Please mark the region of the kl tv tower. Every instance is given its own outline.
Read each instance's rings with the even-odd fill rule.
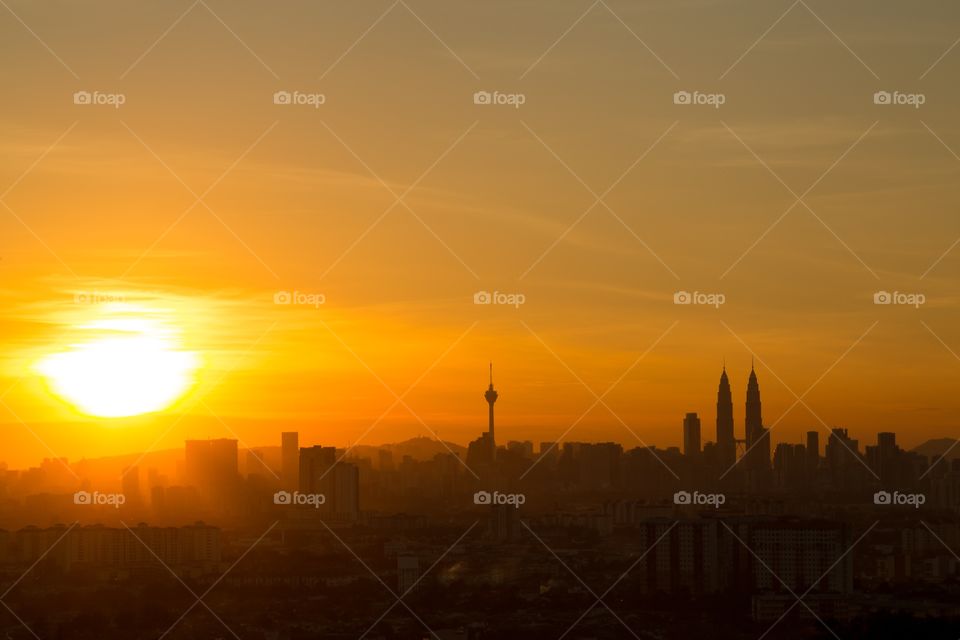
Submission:
[[[494,388],[492,376],[492,361],[490,364],[490,381],[489,386],[484,395],[489,407],[489,420],[488,433],[491,450],[491,461],[494,461],[496,457],[496,447],[494,421],[494,405],[498,398],[498,393]]]

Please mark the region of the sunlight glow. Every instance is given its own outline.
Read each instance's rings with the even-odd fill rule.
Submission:
[[[73,344],[68,351],[52,354],[40,360],[35,367],[46,379],[52,391],[84,414],[101,417],[124,417],[159,411],[171,405],[192,386],[198,363],[196,354],[181,349],[176,331],[148,314],[130,314],[127,308],[122,317],[99,319],[77,328],[85,332],[93,332],[97,337],[79,344]]]

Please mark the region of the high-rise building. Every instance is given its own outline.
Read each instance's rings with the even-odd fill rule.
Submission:
[[[892,432],[879,432],[877,435],[877,441],[878,445],[882,450],[891,452],[896,451],[897,447],[896,442],[896,434]]]
[[[748,381],[746,397],[745,430],[745,434],[748,448],[753,446],[757,440],[758,436],[758,432],[762,427],[762,408],[758,380],[753,366]]]
[[[746,442],[748,454],[747,469],[754,471],[762,471],[770,469],[771,454],[768,430],[763,426],[759,385],[755,371],[752,366],[748,382],[746,398],[745,430]]]
[[[321,513],[342,520],[355,520],[359,515],[359,470],[356,465],[338,461],[336,447],[313,446],[300,449],[299,468],[299,491],[303,493],[322,494],[325,499],[320,509]]]
[[[332,472],[332,495],[328,495],[329,512],[338,520],[354,521],[358,518],[360,509],[359,504],[359,469],[355,464],[341,462],[336,464]]]
[[[820,457],[819,450],[819,431],[809,431],[806,435],[806,450],[805,448],[807,482],[811,485],[815,483],[819,466]]]
[[[285,490],[291,491],[296,489],[298,485],[299,473],[299,441],[298,432],[281,432],[281,482]]]
[[[697,519],[677,522],[667,518],[652,517],[639,520],[637,527],[637,542],[644,548],[649,550],[637,563],[635,579],[641,594],[668,593],[713,594],[725,586],[720,543],[724,529],[714,519]]]
[[[550,467],[555,466],[560,456],[561,446],[556,442],[541,441],[539,445],[539,456],[540,464],[546,464]]]
[[[252,448],[247,450],[245,464],[245,471],[248,476],[258,476],[265,479],[276,475],[276,473],[271,467],[268,460],[270,451],[265,448]]]
[[[823,521],[807,521],[783,519],[777,521],[756,523],[752,528],[749,541],[758,561],[752,563],[753,583],[757,589],[764,592],[813,593],[850,593],[853,588],[853,554],[844,553],[850,548],[850,532],[846,524]]]
[[[140,469],[138,465],[133,465],[124,469],[122,480],[122,491],[125,497],[127,505],[138,505],[141,501],[140,474]]]
[[[524,459],[533,459],[533,441],[509,441],[507,444],[507,450]]]
[[[394,471],[394,463],[392,451],[382,448],[378,450],[378,461],[380,472]]]
[[[867,471],[867,467],[859,451],[859,441],[850,437],[847,428],[832,428],[825,449],[825,461],[832,486],[837,489],[846,490],[856,490],[862,487],[866,479],[864,475]]]
[[[579,445],[570,448],[577,474],[577,481],[581,488],[592,490],[609,490],[619,485],[620,476],[620,465],[622,454],[622,446],[616,443],[606,442],[596,443],[565,443],[565,450],[567,444]]]
[[[326,479],[329,470],[336,462],[336,447],[315,446],[301,448],[299,454],[299,473],[298,483],[299,491],[305,493],[326,493],[321,486],[322,481]]]
[[[689,459],[693,459],[699,457],[701,450],[701,424],[697,413],[687,413],[683,421],[683,431],[684,455]]]
[[[774,479],[778,488],[797,489],[803,486],[805,475],[805,470],[808,463],[805,453],[805,446],[800,444],[779,443],[776,448],[773,460]]]
[[[884,486],[893,486],[899,480],[897,472],[898,455],[899,449],[896,443],[896,437],[895,433],[889,432],[881,432],[877,434],[877,451],[876,472]]]
[[[809,458],[819,459],[819,432],[814,430],[812,431],[808,431],[806,435],[806,453]]]
[[[734,424],[732,395],[728,377],[724,366],[721,376],[717,396],[716,433],[716,439],[720,461],[725,470],[731,468],[736,461],[736,445],[734,433]]]
[[[185,470],[187,482],[197,488],[202,495],[221,495],[236,486],[239,478],[238,465],[238,452],[237,439],[215,439],[213,440],[186,440],[185,445]]]

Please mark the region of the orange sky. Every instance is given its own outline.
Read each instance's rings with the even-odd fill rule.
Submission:
[[[958,313],[960,132],[956,120],[960,48],[950,51],[960,8],[934,2],[810,2],[785,12],[791,3],[689,1],[548,5],[429,2],[337,4],[285,2],[269,11],[247,3],[144,5],[114,2],[49,5],[16,0],[0,11],[0,55],[17,63],[0,65],[0,367],[0,412],[7,464],[22,467],[54,454],[72,458],[177,446],[187,437],[237,437],[249,445],[275,444],[286,426],[302,428],[304,443],[388,442],[437,432],[463,444],[483,428],[487,360],[495,361],[500,439],[554,440],[576,422],[566,439],[608,440],[678,446],[683,413],[698,410],[711,440],[717,380],[724,357],[732,380],[739,435],[751,352],[756,353],[766,420],[775,440],[798,441],[803,431],[837,425],[872,443],[876,430],[896,430],[904,445],[957,434],[960,328]],[[110,305],[76,302],[76,293],[121,295],[163,315],[203,360],[198,383],[183,401],[159,414],[123,420],[89,420],[53,396],[32,368],[39,357],[68,348],[82,323],[111,314]],[[523,294],[523,306],[474,305],[474,293],[484,290]],[[877,291],[923,293],[923,306],[874,305]],[[723,306],[674,305],[676,291],[722,293]],[[873,104],[876,90],[924,95],[922,107]],[[673,104],[676,91],[724,94],[722,107]],[[523,106],[473,104],[478,90],[524,94]],[[322,106],[273,104],[276,90],[325,95]],[[76,90],[124,95],[123,106],[73,104]],[[323,306],[275,305],[277,290],[325,296]]]

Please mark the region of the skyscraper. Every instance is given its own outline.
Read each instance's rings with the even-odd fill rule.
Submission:
[[[847,428],[832,428],[825,447],[825,464],[830,476],[830,480],[834,489],[849,490],[859,490],[867,480],[868,470],[859,451],[859,441],[850,437]]]
[[[141,500],[140,479],[140,469],[138,465],[134,465],[125,468],[122,477],[122,491],[126,499],[126,505],[139,505]]]
[[[819,432],[814,430],[806,432],[806,448],[808,457],[815,459],[819,459]]]
[[[896,479],[897,461],[899,449],[896,443],[896,437],[895,433],[889,432],[881,432],[877,434],[877,467],[876,472],[880,477],[881,483],[885,486],[892,486]]]
[[[356,465],[339,461],[334,468],[332,474],[332,495],[326,498],[330,501],[329,510],[337,520],[355,521],[359,515],[359,470]]]
[[[701,424],[697,413],[687,413],[683,421],[683,431],[684,455],[689,459],[694,459],[698,457],[701,451]]]
[[[728,377],[724,366],[720,380],[717,397],[716,432],[716,438],[720,460],[725,470],[730,468],[736,461],[736,445],[734,433],[734,423],[732,395]]]
[[[489,443],[491,450],[491,460],[496,460],[496,446],[494,424],[494,405],[498,398],[498,393],[494,388],[492,378],[492,361],[490,364],[490,383],[488,388],[485,393],[485,398],[489,406],[489,424],[488,429],[489,439]]]
[[[747,470],[766,470],[770,468],[770,443],[767,431],[763,426],[759,385],[755,371],[752,365],[748,383],[746,398],[745,432],[748,455]]]
[[[807,479],[808,485],[812,486],[815,483],[820,461],[819,450],[819,431],[808,431],[806,435],[806,449],[805,453],[807,461],[806,467]]]
[[[758,433],[762,426],[762,416],[760,394],[758,380],[754,369],[752,366],[748,382],[746,397],[745,432],[748,447],[752,447],[757,439]]]
[[[324,494],[325,500],[318,512],[341,520],[354,521],[359,514],[359,470],[356,465],[338,460],[336,447],[313,446],[300,449],[299,461],[299,491],[303,493]]]
[[[392,451],[382,448],[378,450],[378,458],[379,468],[381,472],[389,472],[394,470],[394,463]]]
[[[298,488],[299,464],[298,432],[281,432],[281,481],[284,489],[288,491],[292,491]]]
[[[298,486],[300,492],[307,493],[329,493],[329,484],[324,482],[331,467],[337,463],[336,447],[315,446],[302,448],[299,453]]]
[[[238,452],[237,439],[217,439],[213,440],[185,440],[185,470],[187,482],[198,489],[201,494],[220,496],[233,489],[239,480],[238,465]]]

